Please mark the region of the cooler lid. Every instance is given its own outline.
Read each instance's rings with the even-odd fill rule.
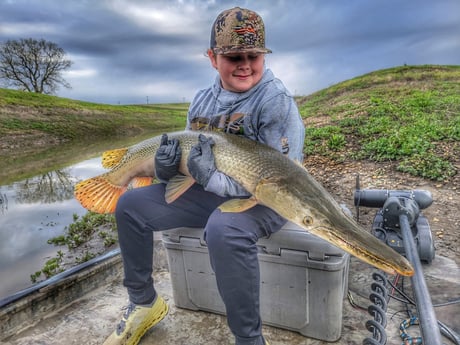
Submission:
[[[288,221],[281,230],[266,238],[260,238],[257,245],[264,247],[264,251],[269,254],[280,255],[282,249],[287,249],[308,252],[308,256],[310,259],[323,261],[330,256],[344,256],[345,252],[341,249],[330,243],[308,232],[299,226],[293,223]]]
[[[282,249],[294,250],[308,253],[309,259],[323,261],[332,256],[344,256],[345,252],[341,249],[326,241],[308,232],[292,222],[287,222],[281,230],[265,238],[260,238],[257,243],[262,252],[274,255],[280,255]],[[203,228],[194,228],[184,227],[163,231],[163,237],[168,239],[171,242],[179,243],[188,238],[199,239],[199,246],[206,246],[203,236]]]

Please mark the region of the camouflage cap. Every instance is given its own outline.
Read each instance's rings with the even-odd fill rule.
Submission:
[[[269,53],[273,52],[265,47],[265,32],[263,20],[256,12],[246,9],[236,7],[225,11],[218,15],[212,27],[210,45],[215,54],[242,53],[254,52],[255,53]]]

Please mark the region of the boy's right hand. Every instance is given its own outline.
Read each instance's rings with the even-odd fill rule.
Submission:
[[[157,151],[155,155],[155,172],[156,178],[162,182],[166,182],[179,173],[179,166],[182,154],[180,144],[178,139],[173,139],[169,140],[167,134],[162,134],[160,146]]]

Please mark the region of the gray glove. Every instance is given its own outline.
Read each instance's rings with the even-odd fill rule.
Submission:
[[[166,182],[179,173],[178,171],[182,153],[181,150],[180,144],[178,139],[174,139],[168,140],[167,134],[162,134],[160,146],[157,151],[155,155],[155,174],[158,180],[162,182]]]
[[[204,135],[200,133],[198,143],[191,148],[187,164],[187,166],[191,176],[200,184],[204,187],[206,187],[213,173],[217,170],[216,168],[214,155],[212,151],[212,147],[215,143],[211,136],[208,138]]]

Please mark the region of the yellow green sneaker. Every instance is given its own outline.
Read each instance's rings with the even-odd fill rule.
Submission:
[[[137,345],[143,335],[152,327],[161,321],[165,317],[168,312],[168,307],[163,298],[157,295],[157,298],[151,307],[146,307],[140,306],[130,303],[115,331],[107,338],[103,345]]]

